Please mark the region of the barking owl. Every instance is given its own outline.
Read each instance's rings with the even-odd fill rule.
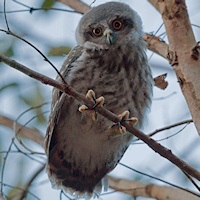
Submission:
[[[82,18],[76,30],[76,38],[78,45],[71,51],[63,65],[60,72],[68,84],[80,93],[85,94],[90,90],[90,98],[96,101],[96,97],[104,96],[106,102],[100,101],[105,108],[118,115],[127,110],[130,115],[137,118],[138,121],[135,127],[139,129],[142,126],[147,109],[150,105],[151,101],[153,81],[150,68],[147,63],[147,59],[145,51],[145,44],[142,37],[142,25],[141,20],[137,13],[126,4],[115,2],[109,2],[90,9]],[[47,159],[47,172],[53,187],[63,189],[71,194],[81,197],[89,198],[99,195],[103,187],[105,191],[108,188],[107,173],[114,169],[122,157],[129,145],[133,136],[129,132],[117,131],[115,125],[110,121],[98,114],[97,115],[98,120],[93,121],[87,111],[92,113],[92,109],[85,109],[86,112],[80,112],[81,103],[68,95],[54,88],[53,92],[51,112],[46,135],[45,144]],[[61,82],[59,75],[56,80]],[[124,118],[129,118],[126,116],[120,115]]]

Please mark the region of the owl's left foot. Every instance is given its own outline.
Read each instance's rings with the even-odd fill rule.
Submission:
[[[113,130],[115,131],[117,135],[124,134],[126,133],[126,128],[120,124],[123,122],[127,122],[133,126],[137,123],[138,119],[134,117],[129,118],[130,113],[128,112],[130,111],[125,110],[127,111],[125,111],[121,114],[117,116],[119,117],[121,121],[117,123],[116,123],[109,127],[109,129]]]
[[[87,95],[86,93],[86,98],[87,98],[94,102],[95,103],[93,107],[91,108],[89,108],[85,105],[80,106],[79,109],[80,112],[87,112],[85,113],[93,119],[93,121],[97,121],[97,114],[95,109],[97,108],[95,107],[101,107],[104,103],[104,97],[102,96],[98,98],[96,98],[95,93],[93,90],[88,90]]]

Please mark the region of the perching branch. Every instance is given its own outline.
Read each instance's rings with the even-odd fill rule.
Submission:
[[[72,87],[67,84],[59,83],[59,82],[39,73],[36,72],[26,67],[7,57],[0,54],[0,61],[1,61],[18,70],[35,79],[36,79],[45,84],[51,85],[51,86],[55,87],[63,92],[64,92],[84,104],[88,107],[93,107],[94,103],[88,99],[83,95],[76,92]],[[143,141],[151,148],[157,153],[159,153],[161,156],[166,158],[178,167],[183,171],[190,175],[198,180],[200,180],[200,174],[197,170],[193,168],[173,154],[172,151],[164,147],[158,143],[154,140],[150,138],[143,133],[141,131],[137,130],[128,123],[124,122],[120,123],[131,133]],[[120,122],[120,118],[116,115],[103,107],[98,107],[100,108],[96,108],[96,111],[103,116],[112,121],[115,123]]]

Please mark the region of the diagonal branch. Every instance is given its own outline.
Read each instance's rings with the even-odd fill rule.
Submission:
[[[60,83],[46,76],[36,72],[26,67],[7,57],[0,54],[0,61],[1,61],[14,68],[20,71],[33,78],[38,80],[43,83],[46,84],[53,86],[71,96],[82,103],[89,107],[95,106],[94,105],[94,103],[88,99],[83,95],[76,92],[72,87],[67,84]],[[158,153],[163,157],[169,160],[183,171],[192,176],[198,180],[200,180],[200,174],[197,170],[193,168],[173,154],[172,151],[164,147],[158,143],[154,140],[150,138],[140,131],[136,129],[129,124],[123,121],[122,125],[131,133],[143,141],[152,149],[157,153]],[[119,117],[113,113],[103,107],[100,107],[96,109],[98,113],[110,120],[116,123],[120,121]]]

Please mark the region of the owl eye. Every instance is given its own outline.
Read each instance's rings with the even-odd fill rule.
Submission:
[[[114,20],[112,23],[113,28],[117,31],[121,29],[122,27],[122,22],[119,20]]]
[[[93,29],[93,34],[98,37],[102,35],[102,29],[99,27]]]

